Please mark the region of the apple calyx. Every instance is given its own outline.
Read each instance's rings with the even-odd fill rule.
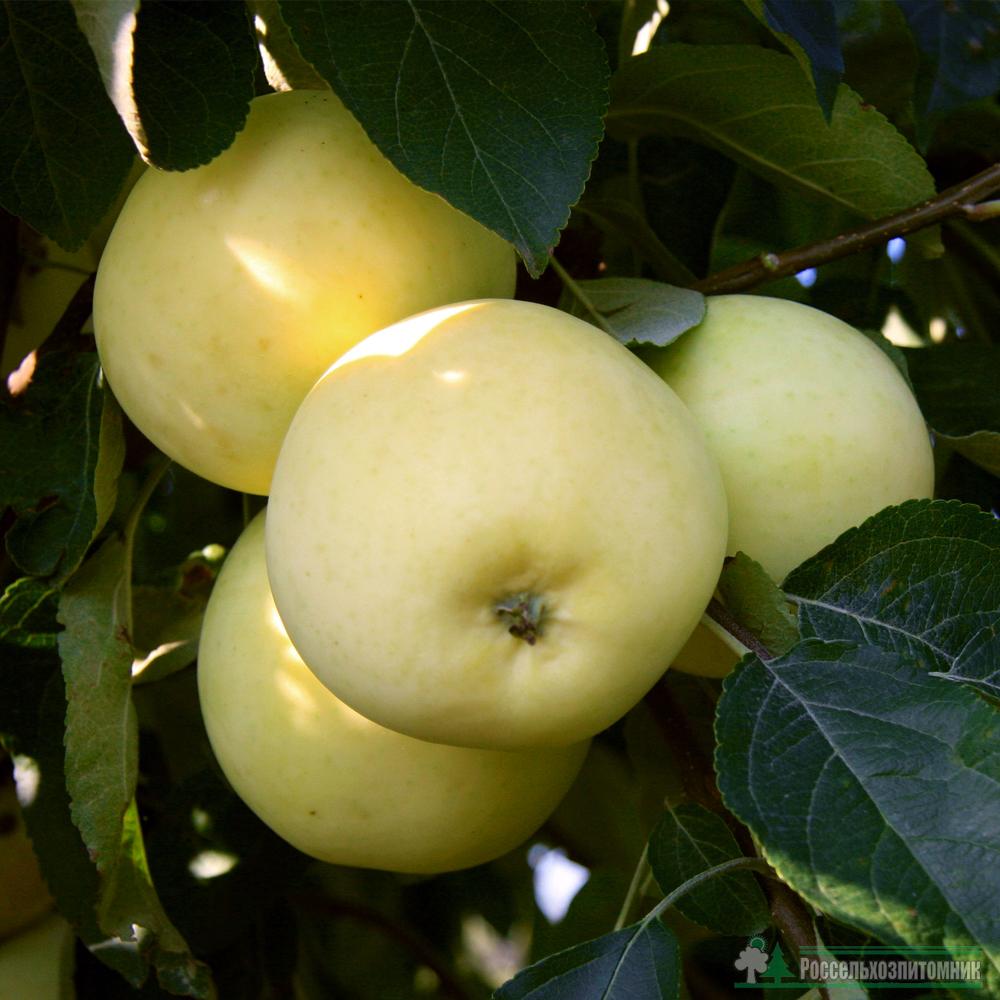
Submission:
[[[542,626],[546,610],[541,595],[528,591],[523,591],[508,596],[498,601],[495,605],[496,614],[506,626],[509,633],[533,646],[542,634]]]

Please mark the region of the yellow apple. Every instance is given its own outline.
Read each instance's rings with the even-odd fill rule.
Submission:
[[[111,229],[128,194],[145,167],[140,160],[136,160],[118,196],[84,245],[78,251],[65,251],[53,241],[22,225],[19,235],[19,248],[23,261],[16,282],[12,311],[0,361],[0,375],[5,377],[19,366],[26,355],[38,348],[50,334],[87,276],[94,273]]]
[[[893,362],[865,336],[829,314],[791,301],[746,295],[709,297],[704,321],[669,347],[643,354],[699,420],[723,474],[730,510],[729,554],[743,550],[779,582],[789,571],[841,534],[888,505],[933,494],[933,460],[929,435],[915,399]]]
[[[410,318],[365,340],[336,363],[310,392],[292,423],[275,471],[267,530],[268,567],[275,600],[293,642],[324,684],[363,715],[410,736],[458,745],[504,748],[566,744],[590,736],[623,715],[655,682],[693,629],[717,582],[725,547],[727,515],[720,476],[694,419],[661,380],[611,337],[565,312],[526,302],[491,300],[452,305]]]
[[[53,906],[53,902],[41,874],[32,846],[25,829],[13,782],[0,784],[0,939],[5,938],[36,920]]]
[[[419,310],[467,297],[513,294],[516,262],[510,245],[436,196],[415,186],[386,160],[332,93],[302,90],[266,95],[253,101],[247,124],[230,148],[206,166],[178,174],[148,170],[133,190],[111,235],[99,267],[94,312],[98,348],[109,383],[129,417],[164,452],[198,474],[231,488],[266,494],[279,445],[297,406],[313,383],[337,356],[369,333]]]
[[[380,727],[348,708],[313,676],[288,639],[274,605],[268,583],[264,551],[264,511],[245,530],[224,565],[208,604],[199,649],[198,679],[203,716],[215,754],[236,791],[267,825],[303,852],[331,863],[415,873],[433,873],[486,862],[517,846],[544,821],[568,789],[583,762],[588,744],[517,752],[465,749],[418,741]]]
[[[89,243],[76,252],[65,251],[52,241],[30,232],[21,239],[23,250],[27,257],[18,274],[12,312],[0,361],[0,373],[5,377],[20,365],[25,356],[39,347],[49,335],[83,282],[96,269],[98,255]]]
[[[56,913],[36,923],[16,936],[0,943],[0,996],[6,1000],[71,1000],[75,995],[72,981],[74,964],[74,934],[68,922]]]

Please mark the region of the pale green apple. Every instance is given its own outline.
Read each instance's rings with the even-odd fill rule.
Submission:
[[[415,186],[388,162],[332,93],[306,90],[266,95],[253,101],[247,123],[230,148],[204,167],[176,174],[149,169],[133,190],[111,235],[99,267],[94,313],[98,347],[109,383],[129,417],[164,452],[201,476],[245,492],[267,493],[278,447],[297,406],[313,383],[336,357],[372,331],[420,310],[472,296],[512,295],[516,263],[511,246],[440,198]]]
[[[288,639],[272,599],[265,571],[263,511],[247,528],[225,562],[208,604],[199,649],[198,679],[203,716],[215,754],[236,791],[267,825],[303,852],[332,863],[415,873],[442,872],[486,862],[519,845],[544,821],[568,789],[583,762],[588,744],[514,752],[466,749],[418,741],[376,725],[344,705],[309,671]]]
[[[610,336],[564,312],[530,303],[489,299],[440,308],[382,330],[346,354],[314,387],[297,414],[278,458],[270,505],[267,547],[271,587],[290,636],[312,669],[342,699],[367,717],[415,737],[459,745],[506,748],[566,744],[590,736],[619,718],[653,685],[691,632],[715,587],[724,554],[727,518],[721,479],[695,420],[662,381]]]
[[[861,333],[826,313],[794,302],[758,296],[732,295],[708,298],[705,321],[665,349],[644,349],[641,354],[685,402],[700,423],[723,474],[730,510],[729,555],[741,550],[762,564],[776,581],[844,532],[890,504],[933,495],[934,475],[931,443],[921,412],[906,382],[887,355]],[[677,665],[689,668],[704,658],[689,649]],[[725,672],[721,664],[709,671],[699,667],[693,672]]]
[[[8,937],[34,921],[53,907],[53,902],[42,876],[31,842],[28,838],[14,784],[10,782],[0,786],[0,940]]]
[[[58,914],[52,914],[11,938],[0,943],[0,996],[5,1000],[71,1000],[75,995],[72,979],[74,964],[74,935],[70,924]]]

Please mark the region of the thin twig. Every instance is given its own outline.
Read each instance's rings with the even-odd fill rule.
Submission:
[[[583,306],[592,317],[597,325],[607,333],[613,336],[614,332],[603,315],[599,312],[585,292],[553,255],[549,257],[550,263],[564,284]]]
[[[645,882],[650,869],[648,858],[648,848],[644,848],[636,867],[624,901],[613,929],[615,931],[622,929],[626,924],[630,913],[636,901],[641,895],[641,887]]]
[[[767,253],[718,272],[694,283],[691,287],[706,294],[730,293],[745,290],[883,244],[892,238],[905,235],[955,217],[978,221],[994,217],[1000,212],[1000,202],[982,202],[1000,189],[1000,162],[961,183],[918,205],[825,240],[777,253]]]

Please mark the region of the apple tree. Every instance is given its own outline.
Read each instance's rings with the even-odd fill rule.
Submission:
[[[1000,995],[1000,9],[991,0],[6,0],[0,5],[0,996],[556,1000],[731,997],[752,971],[755,987],[776,996],[867,995],[882,977],[910,996]],[[264,568],[263,519],[275,451],[310,384],[358,340],[411,314],[460,299],[512,296],[600,340],[600,354],[703,422],[705,457],[677,465],[695,496],[728,498],[729,524],[709,542],[681,530],[679,509],[657,527],[659,545],[632,545],[650,523],[615,527],[602,550],[655,559],[683,589],[700,559],[712,572],[665,607],[638,574],[614,625],[630,638],[586,662],[627,671],[638,607],[660,602],[664,616],[696,604],[639,697],[600,732],[563,730],[568,747],[518,745],[477,718],[452,718],[438,732],[463,734],[449,747],[376,727],[317,682],[283,631],[266,573],[297,583],[308,560],[284,547]],[[597,438],[620,414],[613,406],[587,417],[575,378],[540,402],[509,353],[484,379],[529,407],[504,446],[531,468],[542,411],[557,422],[571,398],[574,426]],[[402,528],[353,594],[355,635],[403,653],[374,573],[389,575],[432,512],[372,493],[364,511],[391,509]],[[332,123],[308,125],[320,155],[268,134],[240,160],[263,108],[324,105],[355,131],[342,168],[326,157],[339,142]],[[352,411],[352,434],[372,454],[354,454],[340,485],[385,458],[378,441],[404,439],[412,456],[429,442],[419,406],[395,430],[379,412]],[[605,464],[594,519],[656,483],[652,458],[624,438]],[[573,496],[522,508],[577,557],[592,545]],[[496,609],[524,665],[528,647],[546,640],[531,582]],[[557,745],[570,698],[528,680],[515,691]],[[476,460],[448,453],[461,474],[475,467],[516,507],[520,480],[489,461],[491,439],[478,438]],[[384,691],[402,703],[400,718],[427,713],[402,680],[411,663],[378,661]],[[476,544],[470,562],[439,566],[427,550],[427,579],[486,569],[510,555]],[[378,175],[400,192],[398,205],[366,215],[360,186]],[[337,492],[310,480],[323,426],[296,455],[300,489]],[[221,472],[227,442],[204,413],[237,423],[246,452]],[[293,509],[283,523],[301,552],[326,543]],[[306,792],[321,794],[326,826],[292,815]],[[936,962],[935,976],[884,971]],[[587,642],[587,622],[570,623],[568,642]],[[588,448],[587,434],[566,435],[566,451]],[[467,522],[492,530],[486,503]]]

